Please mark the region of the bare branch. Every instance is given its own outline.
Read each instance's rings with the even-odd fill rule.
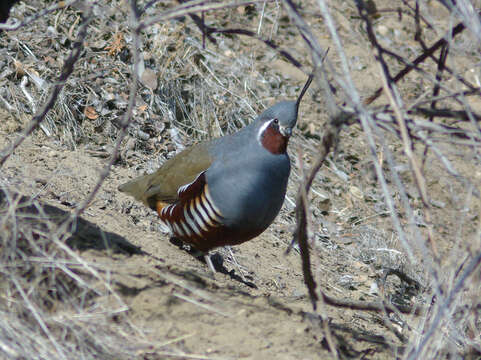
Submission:
[[[194,14],[202,13],[202,12],[242,6],[257,3],[270,2],[274,0],[266,0],[250,1],[244,0],[220,1],[220,2],[212,0],[194,0],[185,3],[172,9],[170,9],[158,15],[146,19],[138,24],[138,31],[142,30],[156,23],[179,17]]]
[[[459,296],[465,285],[466,280],[470,277],[477,271],[478,271],[481,265],[481,252],[478,251],[471,260],[465,267],[463,272],[459,275],[457,280],[449,294],[442,304],[439,305],[437,313],[432,322],[429,328],[425,333],[418,347],[409,354],[408,360],[413,360],[422,358],[422,354],[424,349],[433,336],[440,328],[441,322],[457,296]]]
[[[82,15],[82,21],[77,38],[73,44],[73,48],[66,60],[62,68],[61,73],[47,101],[40,111],[33,117],[31,121],[23,131],[22,134],[17,137],[11,145],[6,147],[0,152],[1,156],[0,161],[0,168],[4,165],[5,161],[10,157],[13,152],[44,120],[46,115],[53,107],[60,93],[65,85],[67,80],[72,73],[75,65],[81,55],[83,48],[83,43],[87,34],[87,29],[89,24],[92,20],[92,12],[91,7],[88,7]]]

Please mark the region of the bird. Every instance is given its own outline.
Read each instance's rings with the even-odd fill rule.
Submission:
[[[293,129],[296,125],[300,103],[313,78],[311,73],[296,101],[280,101],[264,111],[251,123],[235,133],[191,146],[169,159],[157,170],[151,174],[141,176],[119,186],[118,190],[131,196],[157,212],[162,222],[166,224],[172,236],[193,247],[204,255],[206,263],[215,275],[215,271],[209,255],[210,250],[228,245],[237,245],[257,237],[274,221],[284,202],[291,167],[287,147]]]

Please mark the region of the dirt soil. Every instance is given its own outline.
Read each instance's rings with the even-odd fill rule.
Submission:
[[[383,322],[381,314],[321,306],[321,310],[314,312],[306,294],[298,249],[285,254],[295,224],[293,205],[301,175],[298,165],[298,153],[302,151],[305,168],[313,162],[325,119],[318,93],[314,88],[306,97],[301,108],[301,118],[290,149],[294,169],[285,206],[275,223],[258,238],[232,249],[233,257],[227,249],[217,250],[220,270],[213,279],[207,266],[183,248],[171,242],[161,228],[156,214],[117,190],[118,185],[143,173],[153,163],[162,163],[158,153],[139,151],[115,165],[93,202],[79,220],[68,243],[88,263],[93,264],[107,279],[129,308],[110,321],[131,323],[140,344],[137,358],[146,359],[178,358],[193,359],[308,359],[330,358],[320,313],[328,317],[330,329],[343,358],[366,359],[393,359],[403,351],[405,345]],[[374,301],[378,299],[378,280],[383,267],[403,267],[407,260],[396,238],[374,175],[366,144],[359,126],[353,126],[342,133],[341,143],[333,162],[319,173],[312,196],[313,224],[317,249],[313,266],[318,285],[331,295],[339,298]],[[1,181],[23,195],[37,199],[43,204],[52,206],[60,216],[67,216],[91,191],[106,161],[105,152],[85,141],[73,147],[59,136],[47,137],[40,129],[25,140],[2,168]],[[459,210],[467,200],[460,196],[455,203],[452,195],[462,191],[464,186],[445,177],[445,170],[437,165],[433,154],[425,167],[429,174],[428,191],[440,206],[434,209],[437,245],[441,258],[459,245],[452,239],[469,237],[476,231],[474,219],[479,212],[479,199],[472,198],[464,226],[458,226]],[[353,77],[363,93],[370,94],[381,84],[378,67],[360,43],[354,41],[358,35],[352,27],[350,13],[355,14],[355,8],[339,5],[334,15],[346,42],[345,47],[354,68]],[[257,65],[259,72],[264,67],[298,90],[306,76],[278,58],[270,65]],[[0,108],[0,149],[14,139],[23,125],[21,121]],[[285,39],[283,46],[301,58],[309,55],[299,35],[280,26],[278,36]],[[471,173],[472,163],[460,149],[451,148],[448,157],[455,161],[457,170],[481,182],[481,172]],[[398,34],[397,42],[415,42],[397,15],[385,15],[382,26]],[[312,4],[305,11],[323,47],[333,46]],[[405,287],[396,279],[385,285],[387,297],[403,293],[408,304],[417,301],[416,294],[407,296]],[[392,144],[391,149],[401,165],[405,164],[401,143],[388,137]],[[404,270],[422,283],[425,275],[422,270],[412,267]],[[407,81],[399,87],[406,93],[418,91],[416,81]],[[432,12],[440,23],[445,13],[444,7],[436,5]],[[113,296],[100,296],[95,301],[116,306]],[[254,40],[242,40],[239,52],[249,51]],[[422,208],[419,196],[411,190],[413,207]],[[414,190],[410,174],[406,170],[404,181]],[[338,56],[331,50],[333,64],[338,65]],[[263,99],[266,104],[272,103],[276,94]],[[190,145],[191,139],[183,136],[183,145]],[[264,45],[255,43],[256,51]],[[383,247],[389,254],[379,254]],[[162,158],[172,155],[163,153]]]
[[[108,273],[112,283],[129,307],[127,316],[138,328],[145,342],[174,344],[176,349],[188,354],[203,354],[204,358],[301,359],[317,358],[327,351],[319,329],[320,323],[305,295],[299,255],[294,251],[284,256],[286,245],[290,240],[289,232],[277,237],[273,230],[276,225],[253,241],[232,249],[242,269],[224,262],[224,273],[218,272],[213,280],[206,265],[169,242],[169,237],[157,230],[158,219],[154,213],[131,203],[130,199],[116,190],[118,185],[135,174],[132,170],[117,165],[107,180],[96,199],[82,218],[82,225],[70,245],[78,248],[83,258]],[[15,182],[23,194],[37,194],[42,203],[50,205],[67,213],[86,195],[97,178],[96,169],[102,168],[103,162],[83,149],[67,150],[58,142],[32,137],[10,158],[2,174],[10,181]],[[350,344],[352,352],[377,352],[386,346],[372,343],[372,338],[383,337],[382,333],[373,333],[363,326],[356,326],[353,312],[337,312],[331,309],[329,316],[336,319],[331,325],[340,327],[339,333],[349,337],[355,333],[359,340]],[[147,359],[150,353],[162,356],[166,348],[144,350]],[[1,144],[6,142],[6,135],[2,128]],[[107,250],[101,245],[107,240]],[[101,303],[110,299],[97,299]]]

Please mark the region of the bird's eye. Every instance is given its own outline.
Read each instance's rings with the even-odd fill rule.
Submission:
[[[277,125],[278,123],[279,125],[279,121],[276,117],[273,121],[273,123]]]

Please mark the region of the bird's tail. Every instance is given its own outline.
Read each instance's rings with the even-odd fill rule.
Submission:
[[[137,178],[123,184],[118,187],[118,190],[131,196],[145,204],[146,206],[150,206],[148,199],[149,195],[148,191],[150,187],[153,174],[146,174],[148,175],[141,176]]]

